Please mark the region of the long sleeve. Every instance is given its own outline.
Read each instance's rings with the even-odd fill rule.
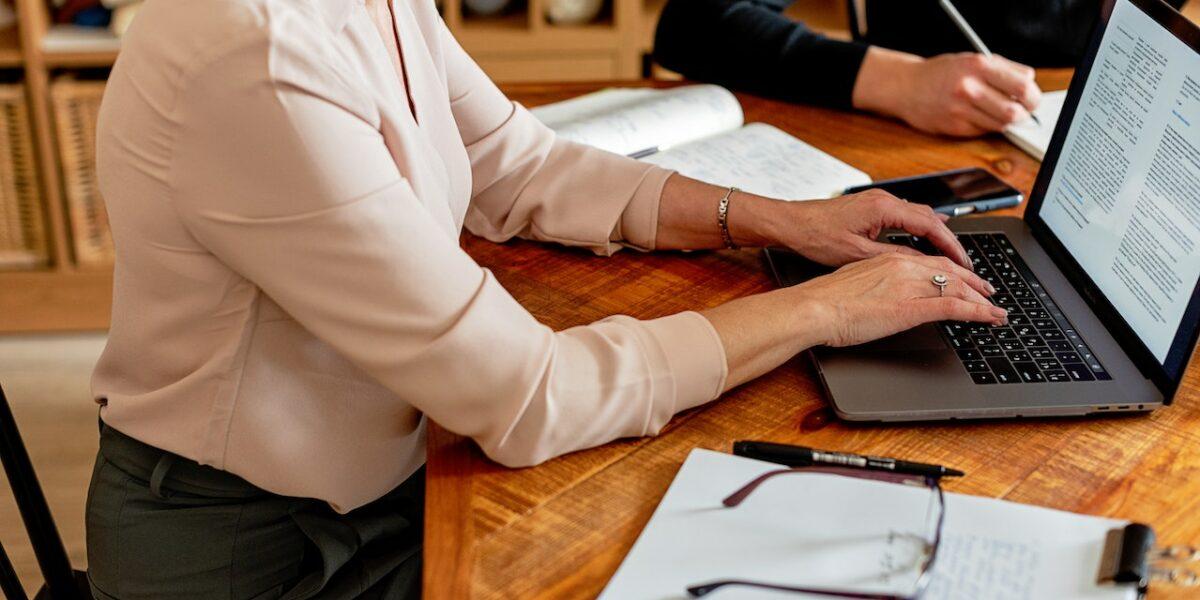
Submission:
[[[644,249],[654,249],[659,201],[664,185],[671,172],[662,168],[583,145],[561,140],[527,110],[507,99],[443,26],[443,47],[452,109],[471,162],[473,181],[472,200],[465,224],[471,232],[494,241],[505,241],[513,236],[588,248],[605,255],[624,245]]]
[[[868,47],[864,44],[827,39],[781,13],[793,0],[670,0],[664,8],[656,31],[654,57],[658,63],[691,79],[719,84],[735,89],[794,102],[850,108],[855,80]]]
[[[656,433],[674,413],[717,397],[727,370],[719,338],[705,318],[689,312],[645,322],[621,316],[556,333],[538,322],[458,246],[456,238],[428,212],[429,199],[418,198],[382,140],[375,106],[299,36],[293,43],[240,43],[197,69],[179,101],[170,184],[174,205],[188,233],[236,274],[255,285],[301,325],[395,394],[446,428],[475,439],[491,458],[508,465],[527,465],[616,438]],[[576,184],[602,200],[653,192],[655,171],[578,149],[558,147],[538,134],[535,153],[517,142],[536,126],[509,104],[512,113],[470,147],[478,191],[475,225],[494,235],[511,226],[530,236],[605,245],[626,204],[590,209],[582,201],[556,204]],[[564,181],[541,183],[542,162],[565,161],[580,171]],[[477,124],[470,109],[456,115],[465,133]],[[605,176],[620,177],[615,184],[590,183]],[[579,209],[583,218],[557,213]],[[491,92],[478,86],[463,95]],[[534,187],[541,189],[536,200],[527,200]],[[498,216],[522,211],[530,216]]]

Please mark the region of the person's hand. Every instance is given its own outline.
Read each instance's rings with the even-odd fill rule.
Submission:
[[[802,312],[806,313],[809,333],[815,343],[831,346],[850,346],[885,337],[925,323],[947,320],[968,321],[999,325],[1007,324],[1007,311],[991,304],[985,297],[991,294],[991,287],[978,276],[945,257],[915,256],[892,253],[849,264],[831,274],[817,278],[789,289]],[[942,297],[932,279],[936,275],[945,275],[949,281]]]
[[[785,246],[821,264],[837,266],[883,254],[897,253],[920,256],[919,252],[910,247],[876,242],[875,238],[885,229],[897,229],[928,240],[943,254],[969,270],[971,264],[961,244],[945,224],[947,217],[935,212],[927,205],[906,202],[885,191],[875,189],[828,200],[778,203],[772,207],[778,215],[761,220],[772,229],[771,244]]]
[[[1040,102],[1041,93],[1035,81],[1033,69],[996,55],[989,57],[974,53],[945,54],[926,59],[871,47],[860,69],[854,92],[854,106],[898,117],[917,129],[932,133],[956,136],[976,136],[1003,129],[1011,124],[1027,118]]]

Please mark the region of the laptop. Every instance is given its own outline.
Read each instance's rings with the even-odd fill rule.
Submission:
[[[1010,310],[1009,324],[1001,328],[955,321],[926,325],[879,341],[846,349],[818,348],[811,353],[836,414],[852,421],[903,421],[1081,415],[1152,410],[1169,403],[1179,387],[1200,328],[1200,29],[1160,0],[1106,0],[1103,14],[1071,86],[1023,219],[1005,217],[953,219],[950,225],[964,245],[978,273],[999,289],[992,301]],[[795,285],[819,273],[813,264],[794,254],[769,249],[765,258],[780,286]],[[927,241],[885,232],[883,240],[933,252]]]

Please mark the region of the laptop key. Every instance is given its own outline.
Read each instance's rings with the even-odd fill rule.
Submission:
[[[1096,379],[1088,368],[1081,364],[1065,364],[1064,368],[1073,381],[1093,381]]]
[[[1031,356],[1036,360],[1043,359],[1054,358],[1054,353],[1047,348],[1043,347],[1044,348],[1031,348],[1028,350]]]
[[[1008,318],[1009,324],[1014,326],[1019,325],[1027,325],[1031,324],[1031,320],[1022,313],[1015,313],[1010,311]]]
[[[963,363],[967,371],[974,373],[977,372],[988,372],[989,368],[986,362],[981,360],[972,360],[968,361],[964,361]]]
[[[1032,319],[1031,322],[1034,327],[1038,329],[1051,329],[1057,327],[1054,321],[1050,319]]]
[[[1044,382],[1045,378],[1035,364],[1030,362],[1014,362],[1013,367],[1025,383],[1033,383]]]
[[[996,340],[993,336],[989,335],[972,335],[972,341],[978,346],[991,346],[997,344]]]
[[[998,382],[1008,384],[1019,383],[1021,380],[1019,375],[1006,358],[998,357],[985,359],[995,375]]]
[[[982,356],[977,349],[959,349],[957,352],[961,361],[981,360]]]
[[[1068,351],[1072,350],[1072,345],[1065,341],[1059,340],[1054,340],[1052,341],[1047,341],[1046,343],[1050,349],[1056,352],[1064,351]]]
[[[1013,351],[1020,350],[1024,348],[1024,346],[1020,340],[1016,339],[1010,339],[1006,340],[1000,340],[1000,347],[1007,352]]]
[[[1025,312],[1031,319],[1050,319],[1050,314],[1043,309],[1026,309]]]
[[[1017,325],[1012,328],[1018,337],[1036,335],[1038,331],[1029,325]],[[1010,322],[1011,325],[1011,319]]]
[[[1022,308],[1028,311],[1028,310],[1041,308],[1042,304],[1036,299],[1030,298],[1020,299],[1018,303]]]
[[[1054,355],[1056,359],[1063,363],[1069,363],[1082,364],[1082,360],[1077,353],[1068,351],[1066,352],[1055,352]]]
[[[995,294],[991,299],[992,303],[998,306],[1006,308],[1014,307],[1018,305],[1017,299],[1008,294]]]
[[[1042,338],[1048,341],[1055,340],[1064,340],[1065,338],[1064,334],[1060,331],[1056,329],[1051,329],[1049,330],[1045,330],[1041,332]]]
[[[1007,356],[1010,361],[1014,363],[1021,362],[1030,362],[1033,360],[1029,353],[1020,349],[1019,351],[1011,351],[1007,352]]]
[[[972,372],[970,375],[976,384],[997,384],[997,379],[991,372]]]
[[[1044,376],[1048,382],[1067,382],[1072,380],[1065,370],[1049,370],[1044,372]]]
[[[1025,346],[1032,348],[1037,347],[1044,347],[1048,344],[1039,336],[1023,336],[1019,339],[1021,339]]]
[[[1018,337],[1012,328],[1008,327],[998,327],[992,330],[992,334],[996,339],[1001,341],[1006,340],[1014,340]]]
[[[991,346],[977,346],[977,349],[983,358],[1000,357],[1004,355],[1004,351],[998,346],[993,345]]]
[[[1040,358],[1033,360],[1038,367],[1038,368],[1044,371],[1056,370],[1060,369],[1060,363],[1054,358]]]

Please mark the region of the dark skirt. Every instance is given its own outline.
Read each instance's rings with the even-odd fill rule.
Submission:
[[[87,508],[88,574],[96,599],[177,598],[282,599],[420,598],[424,484],[424,469],[380,499],[341,516],[320,500],[286,497],[267,492],[238,477],[146,445],[107,426],[102,426],[100,448],[90,487]]]

